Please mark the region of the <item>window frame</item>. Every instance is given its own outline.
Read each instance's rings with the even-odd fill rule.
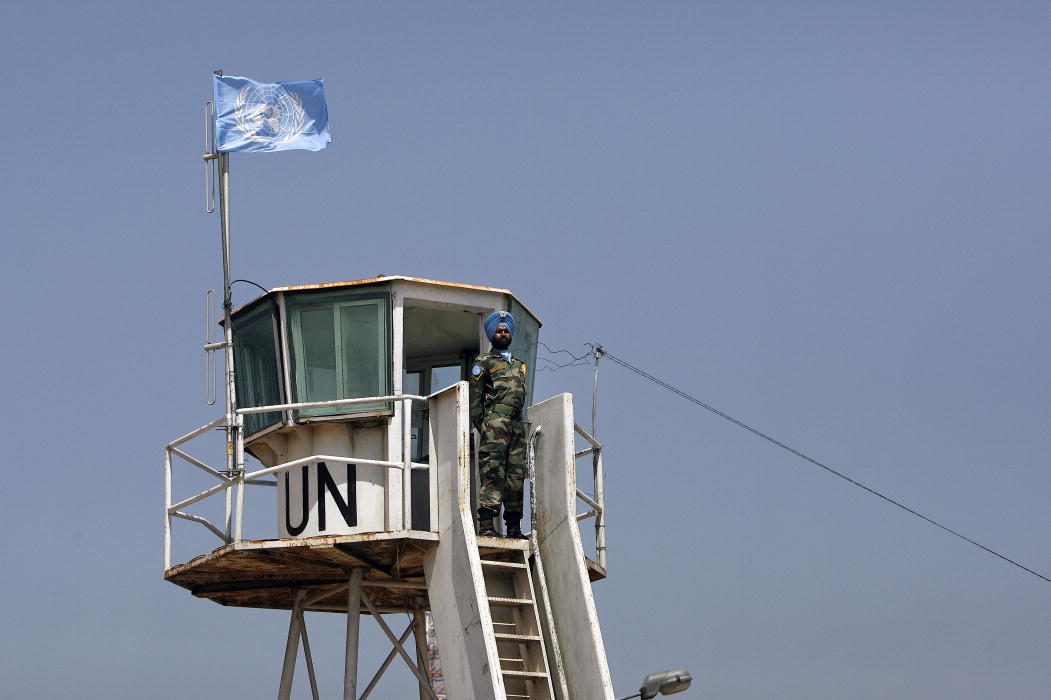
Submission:
[[[348,292],[344,290],[290,294],[285,295],[286,339],[290,352],[289,379],[293,403],[351,398],[346,376],[342,310],[349,307],[375,306],[378,332],[373,340],[378,346],[377,378],[380,391],[377,395],[389,395],[392,391],[393,367],[391,349],[393,345],[391,315],[391,295],[388,289]],[[301,315],[304,311],[329,309],[334,341],[336,397],[323,399],[304,396],[306,392],[306,369]],[[300,409],[293,412],[296,422],[389,416],[394,412],[391,401],[347,406]]]
[[[272,298],[267,298],[256,308],[245,309],[232,318],[232,332],[234,351],[235,386],[237,406],[244,408],[285,403],[285,390],[283,352],[280,341],[280,322],[278,309]],[[245,360],[256,360],[260,358],[246,357],[249,352],[248,346],[239,341],[238,336],[247,331],[247,327],[266,322],[269,319],[270,337],[273,343],[273,367],[276,395],[273,399],[260,403],[248,400],[247,391],[253,385],[250,376],[251,370],[251,363]],[[265,413],[249,414],[245,415],[245,427],[246,439],[252,439],[281,427],[283,419],[281,410]],[[252,425],[257,420],[263,425]]]

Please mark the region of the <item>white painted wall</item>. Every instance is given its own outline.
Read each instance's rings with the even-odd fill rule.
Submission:
[[[542,429],[535,451],[536,533],[557,634],[570,697],[574,700],[614,700],[614,694],[576,517],[575,440],[572,395],[563,393],[529,408],[531,424]]]
[[[425,571],[447,694],[450,699],[503,700],[505,695],[496,646],[474,531],[470,499],[470,475],[468,397],[467,382],[460,382],[430,397],[430,468],[437,476],[437,526],[440,543],[424,557]]]
[[[284,473],[277,475],[278,484],[276,510],[277,534],[280,539],[293,537],[286,528],[285,503],[289,501],[289,520],[294,526],[302,522],[302,472],[306,469],[308,489],[308,520],[306,528],[296,537],[349,534],[385,530],[386,468],[359,464],[356,468],[357,479],[356,492],[357,526],[347,526],[331,494],[326,489],[326,530],[319,530],[317,466],[311,465],[289,471],[287,492]],[[387,459],[386,429],[382,427],[356,428],[351,423],[318,423],[297,426],[288,433],[271,435],[260,439],[268,448],[255,450],[266,467],[315,455],[326,455],[381,460]],[[340,493],[346,498],[347,469],[344,465],[329,463],[328,469]]]

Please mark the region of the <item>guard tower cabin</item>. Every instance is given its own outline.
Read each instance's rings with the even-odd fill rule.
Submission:
[[[532,529],[528,541],[475,536],[475,457],[468,410],[468,371],[474,357],[489,346],[481,321],[494,310],[509,310],[518,322],[510,350],[529,367],[527,405],[531,403],[540,320],[508,290],[396,276],[383,276],[358,281],[274,288],[231,314],[236,404],[232,470],[218,470],[188,453],[186,443],[228,422],[225,416],[168,444],[166,451],[165,578],[198,596],[224,604],[292,611],[278,698],[290,698],[298,649],[302,643],[313,693],[318,696],[303,612],[322,611],[348,615],[344,697],[354,699],[371,689],[358,682],[357,654],[359,614],[373,615],[419,681],[421,698],[579,700],[614,698],[590,583],[605,576],[601,445],[574,422],[571,395],[563,394],[528,407]],[[173,566],[173,524],[176,520],[197,521],[223,540],[218,548]],[[217,485],[188,498],[173,499],[177,463],[209,472]],[[247,499],[254,508],[275,508],[276,528],[270,533],[244,533],[242,513]],[[225,523],[215,524],[188,509],[207,498],[225,498]],[[595,470],[595,493],[589,496],[576,489],[576,458],[587,456]],[[578,520],[595,517],[596,557],[585,557]],[[383,621],[385,612],[410,612],[413,622],[399,638]],[[417,644],[410,654],[403,646],[411,630]],[[244,453],[254,456],[262,467],[245,466]],[[578,516],[581,499],[590,512]]]

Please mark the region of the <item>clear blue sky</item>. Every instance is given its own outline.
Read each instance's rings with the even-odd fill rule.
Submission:
[[[161,580],[162,445],[218,415],[202,401],[203,291],[221,286],[218,221],[202,212],[201,116],[214,68],[264,81],[326,78],[333,141],[328,150],[233,157],[234,274],[268,286],[400,274],[510,287],[542,317],[546,344],[579,352],[592,342],[997,550],[1051,576],[1049,441],[1049,147],[1051,11],[1046,2],[1000,2],[152,3],[6,3],[0,11],[0,55],[4,84],[0,281],[8,305],[3,360],[5,463],[0,681],[8,698],[261,698],[275,694],[287,620],[283,613],[220,608]],[[720,699],[1046,698],[1051,687],[1051,586],[874,498],[607,362],[602,369],[599,433],[607,442],[610,578],[594,587],[617,691],[628,695],[646,672],[686,666],[698,680],[685,697]],[[311,627],[324,689],[339,685],[340,621],[330,616]],[[571,368],[538,374],[538,396],[573,390],[586,423],[591,372]],[[381,687],[380,697],[405,698],[411,685],[404,673]],[[375,636],[371,659],[387,653]]]

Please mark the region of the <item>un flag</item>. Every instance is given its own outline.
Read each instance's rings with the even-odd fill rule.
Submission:
[[[326,147],[330,141],[327,106],[323,88],[323,79],[289,82],[259,83],[243,77],[215,75],[214,80],[215,128],[216,150],[220,152],[262,152],[301,149],[317,151]]]

